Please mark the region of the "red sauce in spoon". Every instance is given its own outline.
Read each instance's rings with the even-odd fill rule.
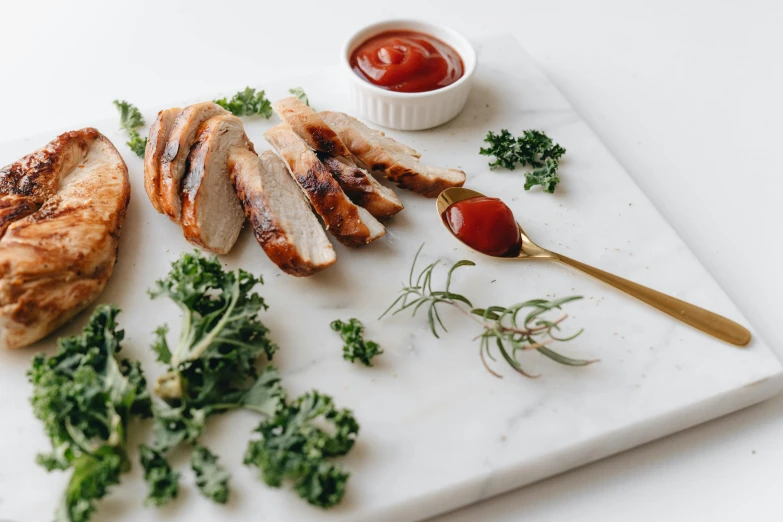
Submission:
[[[520,233],[512,212],[500,199],[487,197],[473,197],[452,204],[443,212],[442,217],[444,221],[451,230],[459,239],[472,248],[487,255],[499,257],[510,257],[518,254],[521,247]]]
[[[409,93],[432,91],[450,85],[463,76],[464,70],[462,59],[454,49],[440,40],[427,34],[413,31],[395,30],[379,34],[363,42],[350,56],[350,65],[356,74],[370,83],[389,90]]]

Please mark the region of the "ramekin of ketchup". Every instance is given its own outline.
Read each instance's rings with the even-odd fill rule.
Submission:
[[[350,58],[351,67],[358,76],[375,85],[393,91],[413,93],[432,91],[453,84],[464,75],[464,67],[461,57],[452,47],[431,35],[421,32],[405,30],[396,30],[384,32],[372,37],[361,44],[354,50]]]
[[[469,41],[455,31],[435,24],[408,20],[393,20],[372,25],[354,34],[344,46],[342,60],[348,75],[352,94],[360,116],[382,126],[400,130],[420,130],[440,125],[456,117],[465,106],[476,66],[476,54]]]

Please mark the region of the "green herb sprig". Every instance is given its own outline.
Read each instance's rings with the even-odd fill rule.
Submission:
[[[477,338],[480,342],[480,358],[488,371],[497,377],[502,377],[488,366],[487,358],[495,362],[492,352],[495,347],[503,360],[517,372],[527,377],[538,377],[525,371],[518,359],[519,354],[535,351],[561,364],[572,366],[585,366],[597,361],[566,357],[548,347],[551,343],[569,341],[581,334],[582,329],[567,337],[557,336],[566,315],[553,320],[548,318],[547,312],[561,309],[562,305],[582,297],[574,296],[553,300],[536,299],[508,306],[492,306],[485,308],[476,308],[467,297],[451,290],[453,273],[460,267],[476,265],[470,260],[460,260],[448,270],[444,290],[433,290],[433,273],[440,264],[438,259],[424,268],[414,280],[415,269],[423,244],[414,258],[407,285],[403,285],[399,296],[380,317],[408,310],[415,316],[419,310],[426,310],[430,330],[436,338],[440,337],[439,330],[445,332],[446,328],[440,316],[439,306],[451,306],[476,322],[482,328]]]
[[[289,89],[289,94],[291,94],[309,106],[309,101],[308,97],[302,87],[296,87]]]
[[[522,136],[516,138],[506,129],[502,129],[499,135],[489,131],[484,140],[490,146],[480,149],[479,153],[488,156],[494,156],[495,160],[489,163],[491,169],[502,167],[514,171],[517,165],[533,167],[533,171],[525,173],[526,181],[524,187],[526,191],[535,186],[540,184],[545,192],[554,193],[556,187],[560,180],[557,174],[560,159],[567,150],[556,143],[543,132],[535,130],[525,130]]]
[[[267,98],[263,90],[258,91],[247,86],[243,91],[240,91],[231,98],[214,99],[214,102],[237,116],[249,116],[258,115],[268,120],[273,114],[271,103]]]
[[[343,350],[343,358],[353,363],[357,359],[366,366],[372,367],[372,358],[383,353],[378,344],[372,341],[365,341],[364,336],[364,326],[362,322],[355,318],[351,318],[347,323],[340,320],[333,321],[330,325],[331,329],[339,333],[344,343]]]
[[[137,129],[145,125],[144,119],[140,111],[133,105],[125,101],[114,100],[113,103],[120,112],[120,128],[126,131],[130,139],[125,143],[137,156],[143,158],[145,153],[147,138],[142,138]]]

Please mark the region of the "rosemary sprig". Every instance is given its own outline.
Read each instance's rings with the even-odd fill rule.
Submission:
[[[439,312],[438,306],[451,306],[478,323],[483,331],[476,337],[480,342],[480,355],[482,362],[489,372],[498,377],[503,377],[490,368],[485,358],[496,360],[492,353],[493,346],[497,349],[501,357],[517,372],[527,377],[538,377],[525,371],[518,359],[518,354],[530,351],[536,351],[558,363],[571,366],[585,366],[597,361],[569,358],[547,347],[554,342],[565,342],[573,339],[582,333],[581,329],[574,334],[563,337],[557,335],[567,315],[551,320],[548,312],[561,309],[562,305],[583,298],[579,295],[552,300],[536,299],[508,306],[492,306],[485,308],[475,308],[468,298],[451,290],[453,272],[463,266],[475,266],[472,261],[462,260],[452,265],[447,274],[444,290],[433,290],[433,273],[440,264],[438,259],[424,268],[414,280],[415,267],[424,244],[417,252],[412,264],[407,285],[403,285],[400,294],[379,319],[390,313],[394,315],[409,309],[414,317],[420,309],[426,309],[430,329],[435,338],[440,338],[439,330],[447,331]]]

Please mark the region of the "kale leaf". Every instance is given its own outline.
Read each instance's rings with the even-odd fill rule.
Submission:
[[[173,470],[169,464],[159,452],[143,444],[140,447],[140,460],[144,470],[144,478],[148,486],[149,493],[145,501],[145,505],[150,506],[161,506],[178,496],[178,484],[179,474]]]
[[[225,98],[219,99],[213,101],[236,116],[245,116],[258,115],[268,120],[272,115],[272,111],[271,102],[267,99],[263,90],[258,91],[247,86],[244,90],[237,93],[230,99]]]
[[[251,290],[263,281],[240,269],[234,272],[223,270],[216,257],[206,258],[195,252],[183,256],[173,263],[167,278],[157,281],[150,294],[153,299],[166,296],[176,303],[183,313],[182,326],[177,346],[172,350],[165,339],[166,327],[156,329],[157,338],[153,347],[160,360],[168,363],[169,371],[158,379],[155,385],[155,393],[171,404],[180,403],[197,408],[225,404],[227,396],[237,402],[259,376],[256,364],[264,356],[270,360],[277,348],[267,336],[268,330],[258,317],[260,311],[267,308],[262,297]]]
[[[557,173],[559,159],[565,154],[566,150],[541,131],[533,130],[525,130],[522,136],[516,138],[506,129],[502,129],[499,135],[489,131],[484,141],[491,146],[479,149],[480,154],[488,156],[494,156],[495,160],[489,163],[491,169],[502,167],[513,171],[518,164],[523,167],[530,166],[535,170],[526,174],[525,191],[536,185],[541,185],[545,192],[553,193],[560,180]]]
[[[271,359],[277,348],[268,337],[268,331],[258,316],[266,307],[264,300],[252,290],[261,280],[244,271],[224,271],[216,258],[206,258],[197,252],[184,255],[174,263],[167,277],[157,282],[150,294],[153,298],[168,297],[178,305],[184,315],[176,346],[170,346],[166,338],[169,329],[164,326],[157,329],[152,347],[158,358],[169,370],[156,381],[155,392],[163,400],[153,408],[154,458],[146,469],[158,469],[164,480],[148,481],[151,487],[150,497],[164,501],[172,497],[167,488],[172,487],[164,454],[183,443],[192,447],[191,464],[200,492],[215,502],[225,503],[229,496],[229,474],[199,439],[210,416],[236,409],[245,409],[261,414],[266,419],[259,428],[264,438],[250,443],[245,461],[261,467],[267,484],[279,487],[284,479],[295,480],[295,490],[310,503],[324,507],[335,505],[343,496],[348,474],[325,459],[344,454],[351,449],[359,426],[349,411],[335,409],[331,399],[316,392],[306,394],[291,404],[287,404],[277,370],[269,364],[259,364]],[[322,430],[319,423],[332,425],[328,433]]]
[[[230,475],[218,462],[218,458],[205,447],[196,446],[191,456],[191,466],[196,476],[196,482],[197,486],[203,495],[217,503],[225,504],[228,500]]]
[[[344,455],[353,447],[359,427],[351,412],[347,410],[337,410],[329,397],[314,391],[304,394],[292,403],[278,409],[275,416],[262,422],[256,430],[263,438],[249,442],[245,457],[245,464],[258,467],[265,483],[273,487],[281,487],[284,480],[292,480],[299,496],[316,506],[326,508],[336,505],[342,499],[349,474],[336,465],[330,463],[326,458]],[[328,426],[328,432],[323,429],[324,425]]]
[[[130,139],[125,143],[138,157],[143,158],[145,154],[147,142],[147,137],[141,137],[137,130],[133,130],[130,134]]]
[[[365,366],[372,366],[371,358],[383,353],[378,344],[372,341],[364,341],[364,327],[361,321],[355,318],[352,318],[346,323],[340,320],[336,320],[329,324],[333,331],[339,332],[344,343],[343,350],[343,358],[353,363],[357,359],[362,362]]]
[[[120,112],[120,128],[124,130],[128,133],[130,139],[126,144],[137,156],[144,157],[147,142],[147,138],[142,138],[136,128],[146,125],[140,111],[133,105],[125,101],[114,100],[113,103]]]
[[[289,93],[291,94],[309,106],[309,101],[308,97],[302,87],[297,87],[289,89]]]
[[[554,193],[555,188],[560,181],[557,172],[558,165],[556,161],[549,158],[547,158],[544,165],[529,172],[525,173],[526,180],[525,181],[524,189],[527,190],[536,185],[541,185],[544,191],[550,193]]]
[[[42,353],[34,357],[28,376],[33,386],[32,404],[34,413],[43,423],[53,449],[49,454],[38,455],[37,461],[48,470],[74,468],[56,517],[57,521],[87,522],[96,508],[96,501],[104,497],[111,486],[119,483],[120,475],[130,468],[126,450],[126,439],[129,420],[135,416],[147,417],[151,415],[151,400],[146,388],[146,383],[139,364],[118,357],[125,331],[117,329],[116,318],[120,311],[113,305],[99,305],[80,335],[58,339],[56,355],[48,357]]]
[[[264,301],[253,289],[261,280],[242,270],[224,271],[216,257],[206,258],[197,252],[184,255],[173,263],[167,278],[157,281],[150,293],[152,298],[168,297],[178,305],[183,315],[177,346],[170,347],[166,338],[169,329],[164,325],[157,329],[152,347],[159,360],[168,366],[168,371],[156,380],[154,391],[163,400],[154,407],[153,448],[165,463],[164,453],[185,442],[193,448],[191,466],[196,474],[198,487],[204,495],[217,502],[225,502],[228,497],[228,473],[217,464],[217,458],[198,442],[210,415],[241,408],[272,416],[285,400],[277,370],[267,364],[259,371],[259,363],[272,358],[277,348],[268,337],[268,331],[259,318],[259,313],[267,308]],[[150,497],[168,498],[157,491],[158,485],[151,483]]]

